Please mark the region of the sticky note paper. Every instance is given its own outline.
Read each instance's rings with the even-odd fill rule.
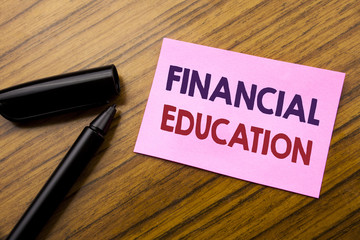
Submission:
[[[203,169],[224,175],[313,197],[319,197],[331,138],[345,75],[344,73],[274,60],[195,44],[164,38],[155,75],[135,147],[135,152]]]

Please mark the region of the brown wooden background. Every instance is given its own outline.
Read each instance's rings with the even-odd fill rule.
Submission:
[[[47,76],[115,63],[121,76],[122,93],[115,101],[121,114],[115,120],[109,137],[80,177],[40,235],[39,239],[232,239],[360,239],[360,137],[359,133],[360,91],[360,6],[357,0],[331,1],[279,1],[275,0],[229,1],[145,1],[130,1],[2,0],[0,6],[0,89]],[[320,199],[316,199],[219,175],[166,161],[132,153],[152,82],[163,37],[171,38],[264,57],[344,72],[346,76],[323,181]],[[52,172],[81,131],[103,107],[66,114],[19,125],[0,118],[0,238],[5,238]]]

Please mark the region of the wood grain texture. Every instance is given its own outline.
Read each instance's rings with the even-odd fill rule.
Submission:
[[[0,89],[39,78],[113,63],[117,66],[121,80],[122,94],[115,100],[120,112],[111,128],[110,135],[40,234],[40,239],[360,239],[360,80],[360,5],[357,0],[337,1],[321,1],[303,0],[289,1],[263,0],[241,1],[157,1],[124,1],[106,0],[102,1],[2,0],[0,10]],[[346,76],[331,143],[320,198],[316,199],[227,177],[174,163],[133,153],[135,143],[155,71],[162,41],[164,37],[300,64],[344,72]],[[0,117],[0,238],[4,240],[81,131],[102,108],[94,108],[35,121],[27,124],[14,124]]]

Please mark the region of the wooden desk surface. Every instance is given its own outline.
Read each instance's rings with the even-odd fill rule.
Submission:
[[[115,63],[121,76],[122,94],[115,100],[121,113],[111,128],[110,136],[90,163],[40,234],[39,239],[233,239],[359,239],[360,233],[360,127],[360,5],[357,0],[335,1],[278,1],[274,0],[234,1],[78,1],[2,0],[0,10],[0,89],[47,76]],[[316,199],[231,178],[170,162],[133,153],[135,143],[152,82],[162,41],[164,37],[280,60],[343,72],[347,73],[334,129],[320,197]],[[81,131],[103,107],[42,119],[29,124],[14,124],[0,117],[0,238],[5,238],[38,192]]]

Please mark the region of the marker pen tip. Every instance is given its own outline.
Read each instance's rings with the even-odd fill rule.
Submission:
[[[95,118],[90,124],[90,127],[95,130],[99,132],[101,135],[105,135],[108,131],[112,121],[115,115],[116,111],[116,106],[115,104],[109,107]]]

